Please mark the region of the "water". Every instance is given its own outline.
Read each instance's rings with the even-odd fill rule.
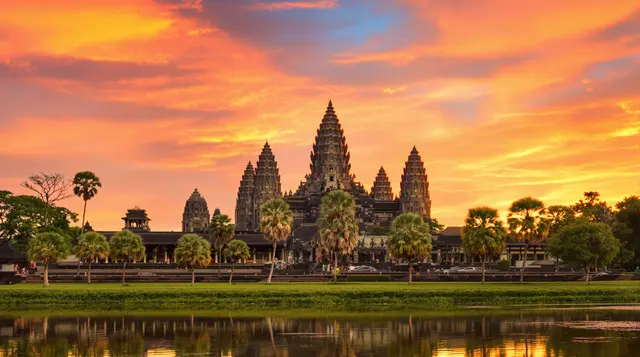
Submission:
[[[561,310],[540,312],[470,312],[447,317],[421,316],[417,313],[375,314],[339,316],[306,317],[304,312],[291,317],[247,317],[198,314],[177,316],[142,314],[126,316],[66,316],[59,314],[48,316],[33,314],[8,317],[0,313],[0,357],[40,356],[45,357],[70,356],[150,356],[217,356],[221,357],[258,356],[299,357],[324,356],[339,357],[372,356],[505,357],[516,357],[568,356],[591,357],[640,356],[640,311],[586,311]]]

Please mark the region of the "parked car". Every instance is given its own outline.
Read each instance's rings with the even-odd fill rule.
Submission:
[[[354,266],[353,269],[350,269],[351,272],[358,273],[373,273],[377,272],[377,269],[373,267],[364,265],[360,266]]]
[[[479,270],[475,267],[465,267],[460,269],[457,271],[460,273],[462,273],[476,272]]]

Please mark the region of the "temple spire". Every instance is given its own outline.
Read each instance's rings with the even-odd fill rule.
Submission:
[[[409,156],[402,174],[400,198],[402,212],[410,212],[417,213],[423,216],[430,217],[431,209],[431,204],[428,179],[422,159],[416,147],[414,146]]]
[[[390,201],[393,200],[393,194],[390,182],[386,173],[383,167],[381,167],[375,180],[373,186],[371,190],[371,196],[376,200],[386,200]]]

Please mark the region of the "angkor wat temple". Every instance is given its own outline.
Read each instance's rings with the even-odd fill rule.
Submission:
[[[428,178],[421,158],[415,145],[408,156],[401,179],[399,196],[394,196],[385,170],[382,166],[369,193],[351,172],[350,155],[345,135],[331,101],[330,101],[320,124],[310,155],[310,170],[301,181],[296,191],[282,192],[279,172],[276,159],[269,144],[265,144],[254,168],[251,162],[247,164],[239,186],[235,214],[236,229],[240,232],[258,232],[260,218],[260,205],[273,198],[283,197],[290,205],[294,215],[294,231],[293,236],[297,242],[310,248],[317,237],[316,221],[318,217],[320,202],[323,194],[331,190],[340,189],[349,192],[356,198],[358,219],[362,233],[369,231],[376,226],[388,226],[397,215],[404,212],[415,212],[429,219],[431,208]]]

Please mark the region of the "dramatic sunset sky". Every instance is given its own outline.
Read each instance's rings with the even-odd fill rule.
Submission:
[[[279,165],[283,189],[294,191],[309,169],[309,152],[328,101],[331,97],[349,143],[353,173],[369,189],[380,166],[384,166],[398,194],[401,171],[413,145],[420,151],[429,175],[434,216],[447,225],[460,225],[469,207],[486,204],[503,210],[515,199],[532,194],[549,204],[574,203],[586,190],[598,190],[609,204],[640,191],[640,3],[636,0],[548,0],[526,1],[498,0],[154,0],[31,0],[0,2],[0,188],[24,194],[18,183],[36,171],[59,172],[71,177],[78,171],[93,170],[105,185],[88,207],[88,220],[96,230],[121,229],[124,212],[136,204],[147,209],[153,230],[180,230],[184,203],[196,186],[207,200],[211,211],[216,207],[233,217],[238,184],[248,160],[255,161],[266,139],[270,143]],[[82,200],[72,197],[61,204],[80,213]]]

